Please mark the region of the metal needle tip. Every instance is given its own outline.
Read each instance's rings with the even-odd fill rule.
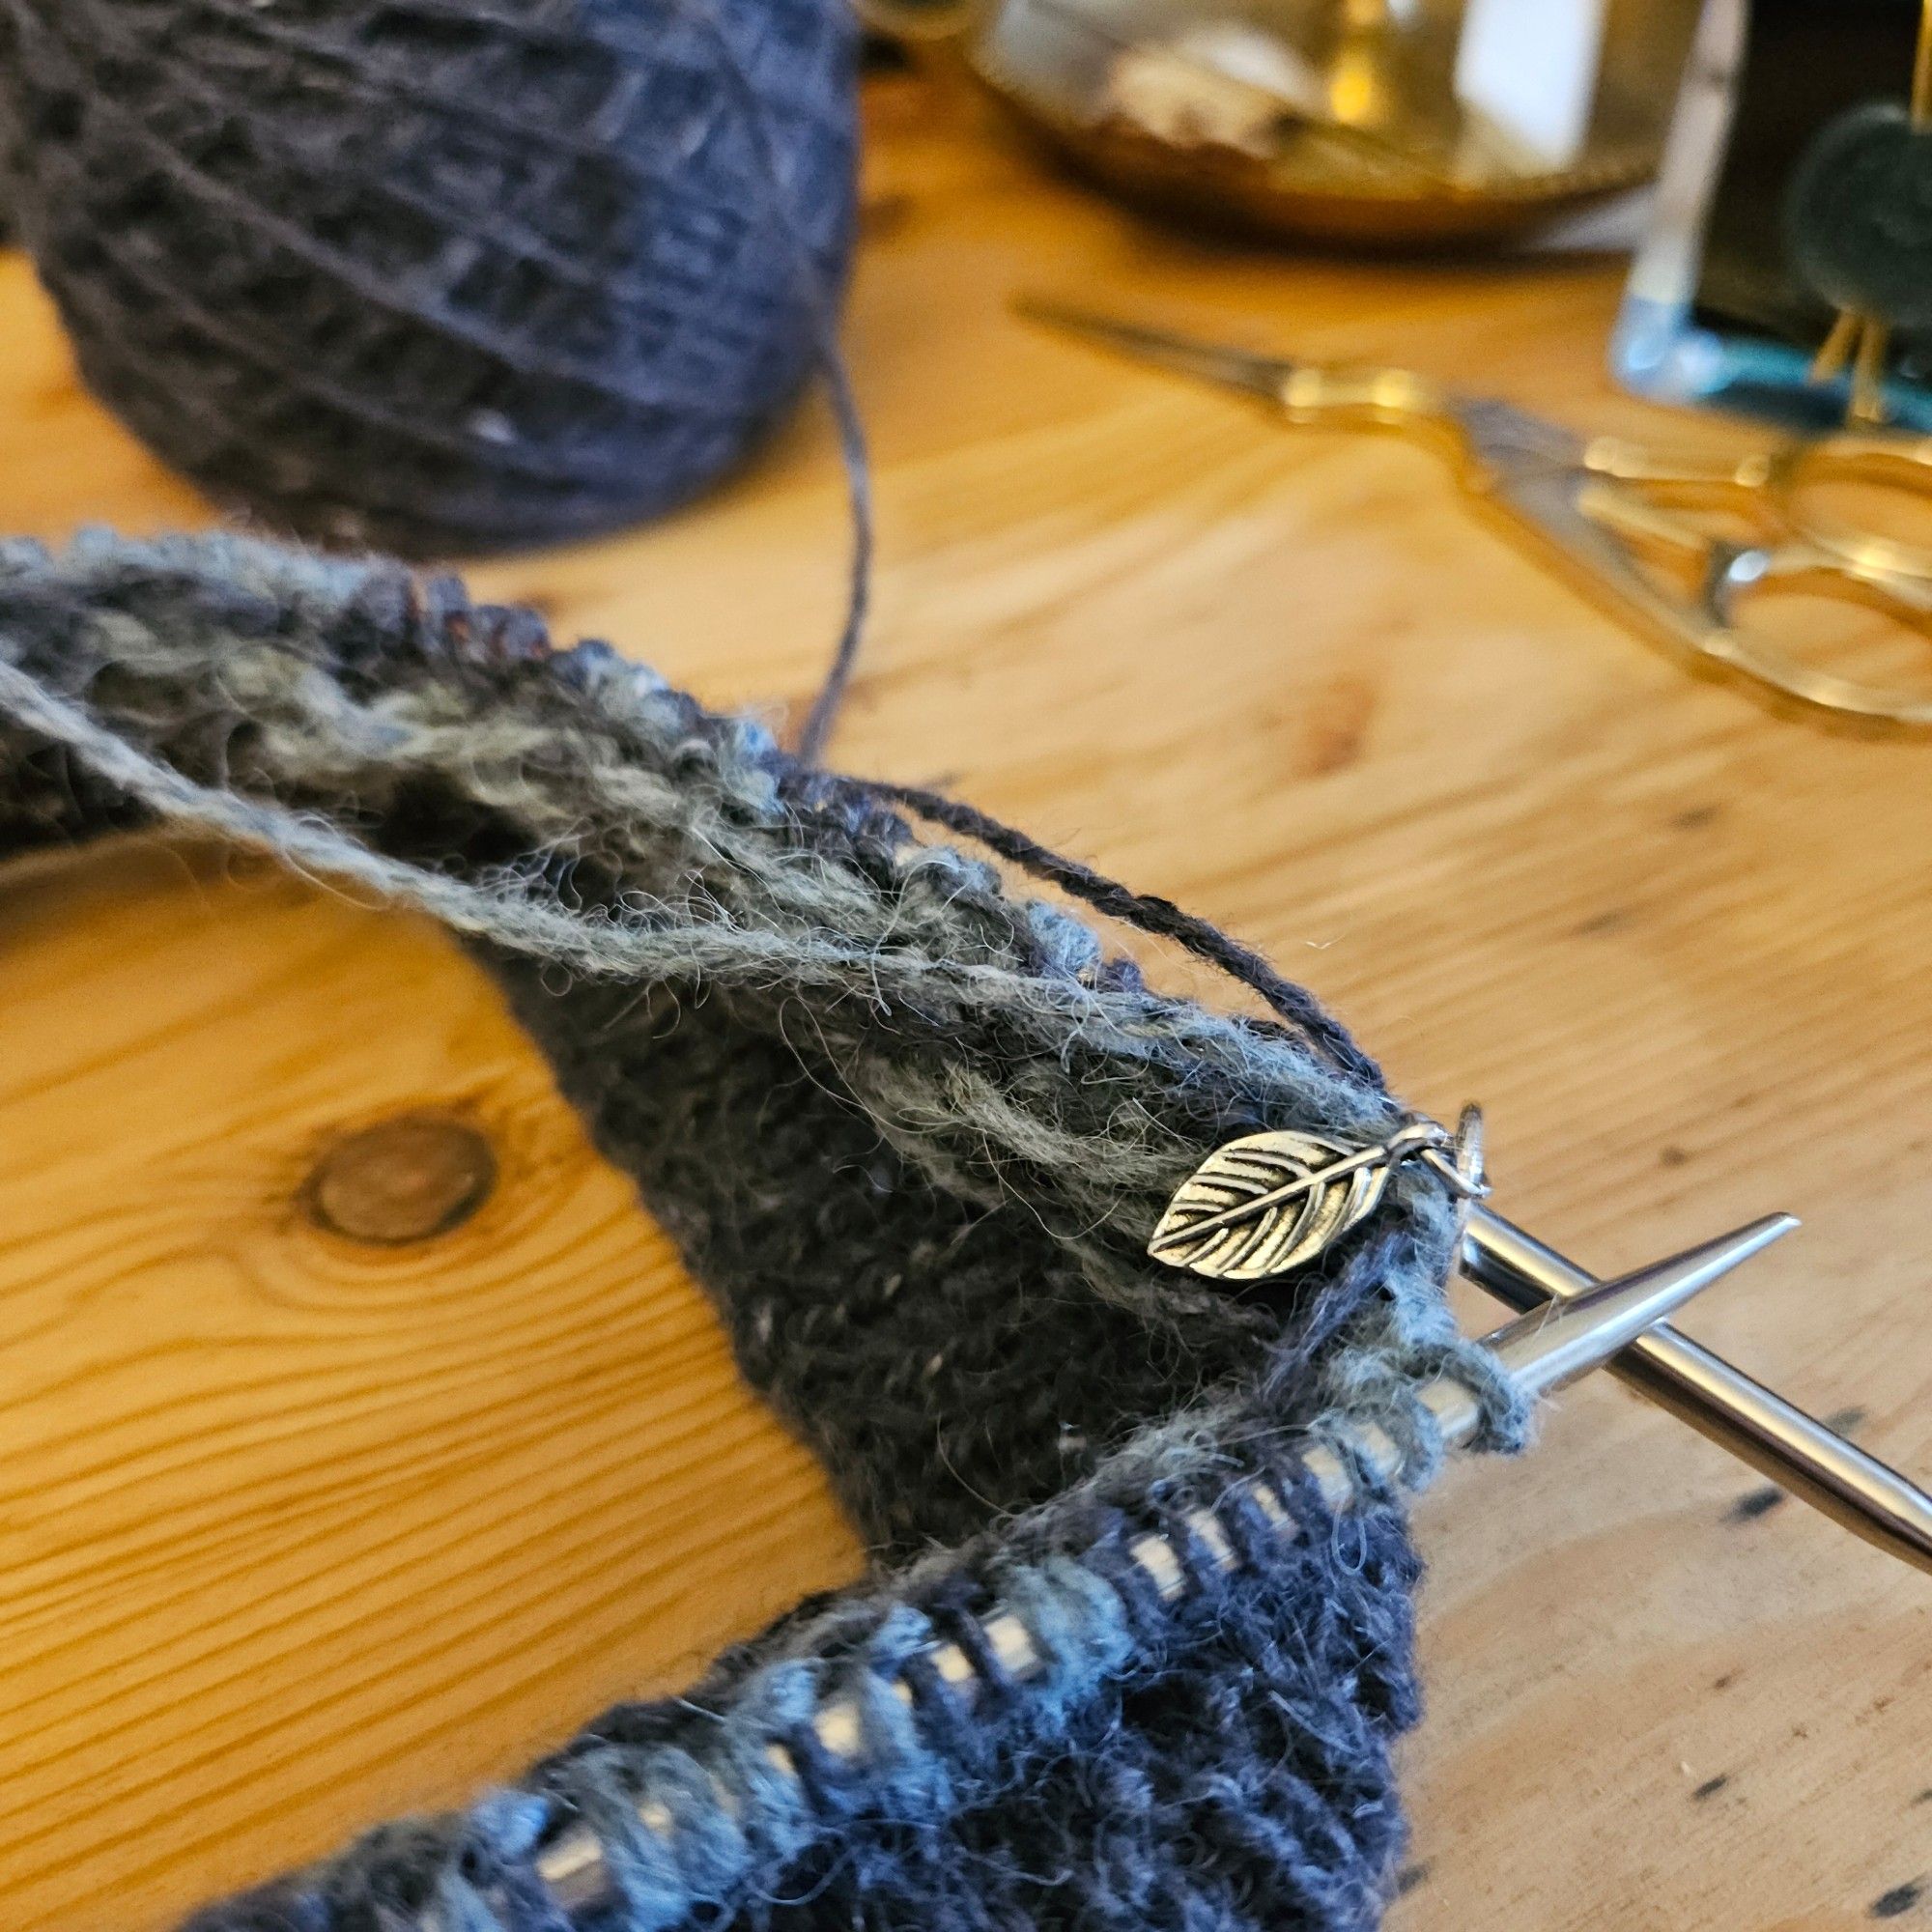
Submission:
[[[1533,1395],[1554,1390],[1605,1363],[1651,1326],[1800,1224],[1795,1216],[1781,1213],[1765,1216],[1738,1230],[1560,1303],[1551,1303],[1521,1317],[1486,1339],[1509,1369]]]
[[[1870,1544],[1921,1572],[1932,1576],[1932,1494],[1804,1410],[1663,1321],[1653,1324],[1608,1364],[1609,1372],[1742,1461]],[[1472,1208],[1463,1258],[1466,1272],[1518,1310],[1540,1308],[1551,1299],[1568,1304],[1598,1286],[1589,1273],[1484,1206]]]
[[[1606,1363],[1651,1326],[1799,1224],[1789,1214],[1776,1214],[1562,1302],[1548,1303],[1483,1338],[1532,1397],[1544,1395]],[[1462,1378],[1446,1373],[1422,1387],[1417,1398],[1432,1414],[1444,1447],[1464,1445],[1481,1432],[1485,1413],[1474,1390]],[[1405,1452],[1379,1424],[1358,1423],[1343,1432],[1356,1462],[1389,1479],[1400,1476]],[[1352,1506],[1355,1489],[1349,1469],[1331,1447],[1318,1444],[1303,1460],[1326,1497],[1336,1508]]]

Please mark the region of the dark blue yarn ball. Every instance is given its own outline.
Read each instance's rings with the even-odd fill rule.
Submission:
[[[0,197],[61,310],[89,385],[161,455],[215,496],[309,535],[427,554],[509,548],[596,530],[668,510],[739,461],[791,402],[824,351],[850,252],[856,198],[855,28],[840,0],[0,0]]]

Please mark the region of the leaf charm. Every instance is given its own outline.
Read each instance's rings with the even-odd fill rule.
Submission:
[[[1346,1145],[1317,1134],[1289,1130],[1268,1131],[1236,1139],[1216,1150],[1174,1194],[1148,1246],[1151,1257],[1208,1279],[1250,1283],[1286,1273],[1312,1260],[1361,1223],[1380,1202],[1394,1167],[1419,1156],[1461,1196],[1486,1193],[1480,1171],[1480,1116],[1471,1108],[1455,1137],[1433,1121],[1410,1121],[1383,1142],[1367,1147]]]

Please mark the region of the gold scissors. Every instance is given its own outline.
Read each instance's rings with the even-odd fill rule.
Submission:
[[[1847,433],[1759,451],[1733,462],[1672,458],[1610,437],[1588,438],[1494,398],[1459,394],[1403,368],[1309,364],[1208,343],[1030,298],[1020,312],[1167,368],[1262,397],[1294,424],[1394,429],[1447,448],[1463,490],[1493,504],[1544,544],[1574,580],[1623,616],[1690,651],[1814,706],[1909,724],[1932,726],[1932,695],[1870,684],[1809,665],[1744,618],[1743,602],[1754,592],[1805,591],[1868,606],[1932,640],[1932,440]],[[1926,534],[1923,542],[1818,513],[1811,501],[1839,485],[1880,491],[1908,504]]]

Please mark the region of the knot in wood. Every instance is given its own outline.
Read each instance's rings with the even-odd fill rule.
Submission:
[[[454,1230],[474,1213],[492,1190],[497,1166],[489,1142],[475,1126],[446,1114],[415,1113],[396,1117],[344,1136],[322,1154],[301,1191],[305,1208],[316,1225],[353,1239],[377,1245],[402,1245],[427,1240]]]

